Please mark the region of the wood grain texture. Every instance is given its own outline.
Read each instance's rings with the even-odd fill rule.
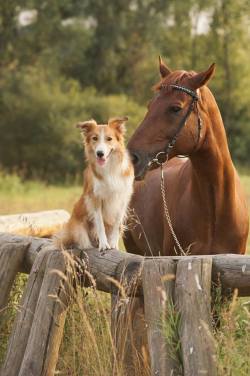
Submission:
[[[47,250],[44,250],[39,253],[31,271],[28,281],[23,294],[17,314],[9,341],[7,352],[4,363],[2,367],[1,374],[3,376],[14,376],[18,375],[28,340],[31,328],[42,283],[48,255]]]
[[[97,289],[107,292],[114,292],[115,286],[110,278],[121,279],[125,269],[132,276],[131,280],[137,276],[141,264],[145,258],[141,256],[115,250],[108,250],[105,254],[101,254],[97,249],[89,249],[82,252],[78,249],[71,250],[72,254],[85,259],[88,265],[89,271],[93,276],[96,281]],[[213,281],[218,282],[218,277],[221,282],[224,291],[232,291],[237,287],[239,296],[250,296],[250,256],[230,254],[218,255],[209,256],[213,259],[212,273]],[[3,249],[9,244],[16,245],[18,250],[18,243],[21,249],[24,244],[30,243],[26,250],[22,267],[22,271],[29,273],[37,255],[44,247],[51,246],[51,240],[3,233],[0,233],[0,243]],[[155,257],[154,259],[165,260],[170,259],[176,262],[181,259],[186,260],[206,259],[207,256],[176,256],[172,257]],[[141,280],[137,280],[137,290],[132,293],[139,296],[142,294],[142,285]],[[147,257],[146,261],[153,258]]]
[[[172,314],[171,307],[173,307],[176,264],[173,260],[147,260],[144,264],[142,275],[145,313],[145,317],[147,328],[148,342],[151,364],[151,375],[177,375],[179,367],[176,360],[173,356],[173,349],[169,347],[173,344],[167,342],[166,332],[166,325],[168,325],[169,314]]]
[[[29,375],[40,376],[53,376],[55,371],[58,356],[59,348],[61,342],[66,314],[66,305],[65,292],[64,288],[66,272],[66,260],[61,252],[51,251],[48,257],[44,276],[40,291],[28,340],[18,376],[25,376]]]
[[[65,282],[66,262],[63,253],[50,249],[44,249],[39,254],[32,268],[22,300],[20,309],[17,315],[11,337],[10,338],[6,358],[1,371],[1,375],[8,376],[25,376],[29,375],[33,376],[50,376],[54,375],[60,345],[63,331],[66,314],[67,302],[71,299],[66,299],[64,287]]]
[[[0,304],[0,312],[7,304],[9,295],[17,273],[21,270],[26,251],[30,244],[30,242],[27,238],[20,243],[0,243]]]
[[[211,299],[210,295],[211,285],[212,259],[208,257],[201,259],[186,259],[178,261],[176,275],[175,300],[176,306],[180,314],[181,319],[179,333],[181,342],[184,373],[185,376],[197,376],[202,375],[213,376],[217,375],[215,342],[212,335],[211,326]]]
[[[224,256],[218,255],[213,256],[213,263],[212,278],[215,283],[219,283],[223,289],[222,293],[227,295],[233,293],[234,289],[238,289],[238,296],[250,296],[250,256],[240,255],[235,255],[229,254]]]

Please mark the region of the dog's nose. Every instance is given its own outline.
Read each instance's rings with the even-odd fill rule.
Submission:
[[[104,156],[104,152],[102,151],[97,151],[97,153],[96,153],[98,158],[103,158]]]

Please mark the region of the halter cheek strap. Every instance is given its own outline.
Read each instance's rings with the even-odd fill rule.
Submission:
[[[172,87],[175,90],[181,91],[187,94],[192,97],[190,104],[186,113],[180,122],[173,137],[169,142],[164,150],[157,153],[153,159],[149,161],[148,165],[148,169],[153,163],[156,163],[160,165],[165,162],[168,158],[169,153],[172,148],[173,148],[182,129],[185,126],[188,119],[198,101],[198,96],[196,92],[190,89],[183,86],[173,84],[171,85],[162,85],[161,88],[163,89],[168,87]],[[197,107],[198,125],[198,133],[197,144],[198,144],[200,137],[201,130],[202,126],[202,122],[199,113],[198,109]]]

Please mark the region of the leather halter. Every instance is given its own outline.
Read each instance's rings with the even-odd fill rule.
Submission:
[[[171,87],[175,90],[181,91],[189,95],[192,99],[186,113],[180,122],[178,126],[175,134],[172,138],[167,145],[165,149],[157,153],[153,159],[149,161],[148,165],[148,169],[153,163],[158,163],[156,164],[160,165],[165,162],[168,158],[169,153],[172,148],[173,148],[182,129],[185,126],[188,119],[190,115],[194,109],[196,104],[198,120],[198,130],[197,145],[199,141],[202,125],[202,121],[200,117],[198,109],[197,104],[199,98],[196,92],[190,89],[183,86],[173,84],[169,85],[163,85],[165,84],[161,85],[161,89],[168,88],[166,87]]]

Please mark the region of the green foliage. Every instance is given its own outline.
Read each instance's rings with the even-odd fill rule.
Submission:
[[[244,376],[249,375],[250,369],[250,354],[249,350],[250,330],[250,302],[245,299],[237,299],[237,292],[231,300],[222,306],[220,311],[220,328],[216,332],[217,348],[218,364],[219,362],[218,372],[219,376],[232,376],[230,375]]]
[[[126,115],[130,116],[128,136],[142,119],[146,102],[151,96],[150,88],[158,79],[157,58],[159,54],[164,55],[171,69],[183,69],[204,70],[213,62],[217,63],[217,73],[210,84],[222,113],[233,158],[242,164],[249,163],[250,137],[250,65],[249,0],[189,0],[185,1],[119,0],[102,1],[98,0],[70,0],[42,2],[37,0],[11,0],[0,2],[0,68],[0,164],[7,170],[19,169],[24,177],[37,177],[47,180],[61,180],[78,172],[82,164],[80,135],[72,127],[76,121],[94,117],[100,121],[106,121],[109,116]],[[20,22],[20,15],[27,10],[33,12],[33,18],[25,24]]]
[[[71,79],[66,79],[51,72],[47,73],[42,66],[24,68],[15,74],[9,73],[2,81],[0,99],[1,103],[0,114],[0,160],[3,166],[10,171],[14,169],[20,171],[25,178],[37,178],[52,181],[64,180],[66,175],[74,176],[81,171],[82,161],[82,145],[80,133],[73,126],[80,120],[86,120],[93,117],[98,121],[107,121],[109,117],[119,115],[128,115],[130,119],[130,130],[143,117],[143,109],[124,95],[111,95],[107,96],[99,95],[94,88],[82,90],[77,82]]]
[[[48,77],[42,70],[38,71],[33,68],[29,68],[16,73],[15,75],[11,74],[5,78],[5,82],[1,85],[3,89],[1,97],[2,106],[0,111],[1,115],[0,128],[1,136],[0,159],[3,165],[9,169],[15,168],[23,171],[24,177],[37,177],[58,179],[63,170],[66,172],[73,172],[77,167],[77,159],[73,158],[74,153],[80,154],[80,144],[77,144],[77,132],[74,132],[72,126],[77,120],[77,118],[80,114],[80,98],[78,98],[78,87],[72,82]]]
[[[166,305],[166,312],[165,317],[162,318],[163,331],[165,339],[169,353],[169,357],[173,359],[176,363],[180,365],[180,370],[179,368],[178,373],[182,374],[183,363],[182,359],[181,346],[181,342],[179,336],[180,321],[181,317],[174,304],[170,299]]]
[[[1,171],[0,172],[0,191],[1,195],[6,193],[9,194],[18,194],[23,193],[24,185],[20,176],[21,175],[13,174],[7,174]]]

